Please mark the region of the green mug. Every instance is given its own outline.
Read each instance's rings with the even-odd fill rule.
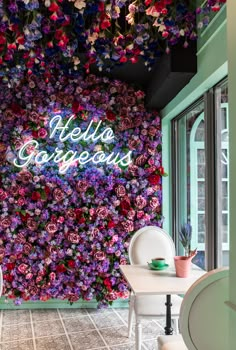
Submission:
[[[164,266],[165,266],[165,258],[161,258],[162,257],[158,258],[153,258],[152,261],[152,265],[155,267],[160,268]]]

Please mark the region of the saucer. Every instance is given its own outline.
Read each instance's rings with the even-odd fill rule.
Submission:
[[[152,270],[163,270],[167,268],[168,267],[170,266],[167,264],[165,264],[165,265],[161,267],[157,267],[153,266],[153,264],[152,263],[148,263],[149,268]]]

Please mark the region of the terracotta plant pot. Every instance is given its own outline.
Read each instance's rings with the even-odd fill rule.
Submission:
[[[179,277],[184,278],[189,277],[191,269],[191,264],[193,256],[188,257],[182,256],[175,256],[174,259],[175,266],[176,272],[176,276]]]

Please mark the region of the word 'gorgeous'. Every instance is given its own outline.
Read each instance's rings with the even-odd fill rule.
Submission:
[[[102,151],[98,151],[92,154],[87,151],[82,151],[79,155],[76,150],[70,150],[65,153],[63,149],[56,147],[53,153],[51,154],[43,150],[39,151],[39,143],[33,139],[24,144],[20,149],[18,155],[18,159],[14,159],[14,165],[21,168],[26,167],[28,164],[33,162],[37,165],[48,163],[50,161],[59,164],[59,173],[65,174],[69,167],[78,163],[83,165],[90,162],[96,164],[102,163],[111,164],[119,164],[122,166],[127,166],[132,162],[131,157],[132,151],[129,151],[126,155],[121,158],[120,153],[115,153],[113,152],[108,155]],[[69,131],[71,122],[74,117],[73,115],[69,118],[65,125],[63,125],[61,116],[57,114],[50,122],[50,132],[49,139],[53,138],[59,132],[59,141],[64,142],[68,140],[74,143],[79,143],[79,141],[94,143],[98,141],[109,143],[115,138],[113,131],[109,126],[100,132],[99,132],[102,122],[100,120],[93,131],[92,127],[94,122],[91,121],[85,131],[82,131],[80,127],[76,127]]]

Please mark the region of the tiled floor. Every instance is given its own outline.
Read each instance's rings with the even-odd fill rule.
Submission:
[[[127,336],[127,329],[128,309],[108,309],[104,310],[88,309],[59,309],[57,310],[4,310],[0,311],[0,350],[99,350],[134,350],[134,332],[130,340]],[[157,350],[157,336],[164,333],[163,328],[164,320],[155,321],[143,320],[143,341],[142,350]]]

